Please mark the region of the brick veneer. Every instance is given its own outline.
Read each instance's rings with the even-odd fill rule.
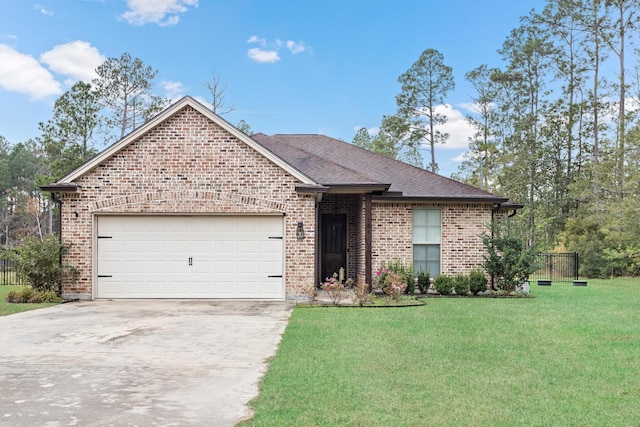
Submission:
[[[413,208],[435,208],[441,210],[442,231],[441,252],[441,272],[447,274],[468,273],[483,262],[484,247],[480,236],[486,231],[486,227],[491,221],[492,204],[452,203],[395,203],[373,202],[373,229],[372,234],[373,256],[373,269],[378,269],[382,263],[394,260],[403,260],[411,264],[413,259],[412,226]]]
[[[95,255],[93,234],[95,215],[108,213],[135,214],[161,213],[174,214],[285,214],[285,285],[287,294],[303,294],[303,288],[314,283],[314,263],[315,217],[313,196],[297,194],[294,188],[300,181],[192,108],[187,106],[75,181],[79,192],[63,194],[62,217],[62,238],[72,245],[65,261],[79,268],[81,273],[79,281],[63,283],[63,294],[93,296],[92,259]],[[300,242],[296,239],[295,228],[298,221],[304,222],[306,238]]]

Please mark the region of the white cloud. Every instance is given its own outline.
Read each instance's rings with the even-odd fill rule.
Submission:
[[[140,26],[149,23],[153,23],[162,26],[170,26],[175,25],[179,22],[181,14],[187,12],[188,7],[198,7],[198,0],[125,0],[129,9],[120,16],[130,24]]]
[[[160,86],[165,90],[167,98],[169,98],[172,102],[184,96],[184,86],[182,82],[177,82],[166,80],[161,82],[160,81]]]
[[[261,63],[275,63],[281,59],[278,54],[278,52],[274,50],[266,50],[258,48],[253,48],[248,50],[248,55],[253,61]]]
[[[94,47],[90,43],[82,41],[74,41],[72,42],[55,46],[54,48],[40,55],[40,61],[47,65],[54,72],[70,77],[70,80],[75,81],[81,80],[90,83],[97,75],[94,70],[107,59]]]
[[[254,35],[255,36],[251,36],[247,41],[247,43],[256,43],[262,46],[266,46],[266,39],[262,38],[260,38]]]
[[[252,43],[260,45],[260,48],[252,48],[248,50],[248,56],[253,60],[260,63],[273,63],[278,61],[281,59],[280,54],[281,49],[286,46],[287,49],[294,55],[305,51],[307,48],[304,42],[302,41],[297,42],[289,40],[284,42],[280,39],[275,39],[274,41],[270,42],[263,38],[253,35],[247,39],[247,43]]]
[[[34,4],[34,9],[38,10],[41,14],[49,16],[53,16],[54,14],[53,12],[47,9],[42,5],[38,4]]]
[[[444,145],[438,145],[438,149],[447,150],[468,149],[469,145],[469,138],[473,136],[474,132],[473,128],[468,124],[463,113],[460,110],[454,109],[451,105],[448,104],[436,106],[435,111],[437,113],[447,117],[447,122],[442,125],[438,125],[436,129],[444,133],[448,133],[449,137]]]
[[[380,132],[380,128],[379,127],[375,127],[367,128],[364,126],[354,126],[353,130],[357,133],[360,129],[365,128],[370,136],[376,136]]]
[[[60,83],[56,81],[52,75],[35,59],[32,56],[21,53],[9,46],[0,43],[0,87],[6,90],[25,94],[37,99],[60,94],[63,92]]]
[[[286,42],[287,49],[288,48],[294,55],[302,52],[305,51],[306,47],[304,43],[305,42],[297,42],[290,40]]]

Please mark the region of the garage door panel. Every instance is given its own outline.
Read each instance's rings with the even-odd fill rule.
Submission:
[[[282,229],[283,223],[281,216],[195,216],[191,217],[145,216],[98,216],[98,236],[109,237],[97,239],[98,271],[97,298],[284,298],[282,277],[268,278],[269,275],[281,276],[283,251]]]

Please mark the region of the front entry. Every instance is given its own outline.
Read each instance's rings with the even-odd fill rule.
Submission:
[[[347,268],[347,214],[322,214],[321,219],[321,275],[321,281],[323,281],[328,277],[332,277],[334,273],[338,273],[341,267]]]

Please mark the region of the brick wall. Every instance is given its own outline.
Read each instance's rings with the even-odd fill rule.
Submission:
[[[453,204],[439,203],[393,203],[373,202],[373,229],[372,233],[373,251],[373,267],[374,271],[379,268],[382,263],[394,260],[402,260],[411,266],[413,261],[412,224],[413,208],[436,208],[441,210],[442,231],[441,250],[441,272],[447,274],[468,273],[482,263],[482,254],[484,250],[480,236],[486,231],[486,227],[491,221],[491,204],[457,203]]]
[[[303,288],[314,284],[314,200],[312,196],[298,194],[294,190],[299,181],[190,107],[181,110],[77,180],[79,193],[63,194],[62,233],[64,241],[72,245],[66,261],[82,270],[78,282],[63,284],[63,294],[92,294],[93,217],[101,213],[241,214],[246,213],[285,214],[285,282],[287,294],[300,294]],[[295,229],[299,221],[304,221],[306,238],[301,241],[296,240]]]

